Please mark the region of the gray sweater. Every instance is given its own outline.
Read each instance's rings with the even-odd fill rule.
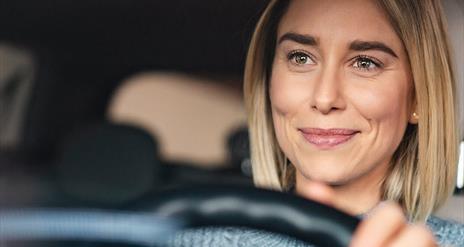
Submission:
[[[180,232],[171,238],[168,246],[179,247],[200,247],[209,246],[232,247],[310,247],[311,245],[295,239],[286,236],[253,229],[233,227],[209,227],[207,228],[193,229]],[[447,246],[464,247],[464,225],[456,222],[448,221],[432,216],[427,221],[428,226],[434,234],[437,241],[440,246]]]

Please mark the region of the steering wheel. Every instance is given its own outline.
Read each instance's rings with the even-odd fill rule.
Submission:
[[[172,190],[158,195],[156,200],[141,207],[147,210],[156,212],[156,215],[182,219],[186,227],[227,226],[249,227],[287,235],[322,247],[327,246],[335,247],[348,246],[354,231],[360,220],[335,209],[291,194],[249,187],[225,186],[198,186],[193,188]]]
[[[15,239],[27,240],[31,238],[41,240],[53,240],[74,239],[134,243],[141,245],[151,245],[160,243],[158,238],[169,235],[179,229],[210,226],[233,226],[260,229],[293,237],[321,247],[328,246],[334,247],[348,246],[354,231],[360,220],[330,207],[289,194],[278,192],[248,187],[226,186],[198,186],[191,188],[169,190],[147,198],[137,206],[137,213],[125,211],[117,213],[98,210],[87,212],[67,210],[22,210],[11,212],[6,211],[0,212],[0,221],[2,225],[0,232],[0,241]]]

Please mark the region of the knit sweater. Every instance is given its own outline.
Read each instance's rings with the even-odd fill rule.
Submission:
[[[311,247],[311,245],[296,239],[283,235],[248,228],[230,227],[209,227],[203,228],[186,230],[178,233],[170,239],[168,246],[177,247],[200,247],[209,246],[232,247],[261,247],[265,246],[270,247]],[[447,246],[464,247],[464,225],[456,222],[448,221],[432,216],[427,221],[427,225],[434,234],[438,244],[443,247]]]

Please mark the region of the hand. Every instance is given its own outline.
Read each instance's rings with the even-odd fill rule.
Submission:
[[[437,246],[432,233],[425,225],[419,224],[409,224],[406,219],[400,207],[397,203],[389,202],[385,202],[371,212],[368,217],[361,222],[354,234],[350,247],[408,247],[412,246],[419,247],[428,247]],[[307,191],[306,189],[303,196],[330,206],[337,208],[337,203],[334,191],[330,187],[323,184],[314,182]]]
[[[367,219],[362,221],[358,227],[351,242],[350,247],[379,246],[385,246],[394,247],[407,246],[428,247],[437,246],[433,235],[425,225],[419,224],[409,224],[403,214],[402,210],[398,204],[390,202],[386,202],[372,212]]]

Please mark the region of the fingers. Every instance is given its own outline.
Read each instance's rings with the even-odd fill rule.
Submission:
[[[401,209],[396,203],[386,202],[379,208],[375,209],[369,217],[361,223],[355,233],[350,246],[353,247],[375,247],[379,246],[398,247],[407,247],[411,246],[426,247],[437,246],[432,234],[425,226],[421,225],[408,224]]]
[[[389,202],[384,202],[381,207],[376,209],[366,220],[362,221],[355,233],[352,242],[350,246],[355,247],[364,247],[368,246],[372,247],[377,246],[384,246],[400,233],[406,225],[406,220],[400,207],[396,204]]]
[[[399,234],[397,238],[390,243],[389,247],[413,246],[430,247],[436,247],[437,245],[433,236],[431,232],[425,226],[421,225],[411,225]]]

